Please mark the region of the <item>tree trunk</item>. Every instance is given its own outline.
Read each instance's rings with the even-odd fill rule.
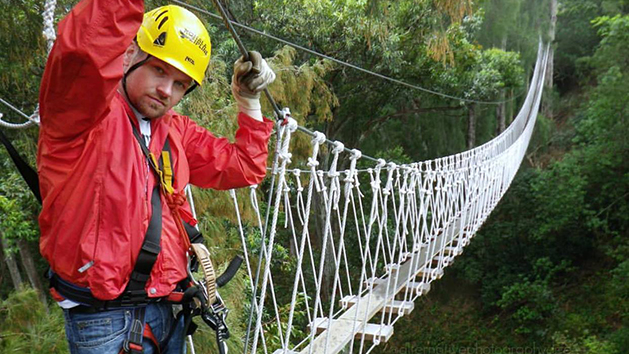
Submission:
[[[47,312],[48,310],[46,293],[39,277],[34,260],[26,242],[23,240],[19,240],[17,244],[19,248],[22,264],[26,272],[29,279],[31,285],[37,292],[40,300],[44,306]]]
[[[476,114],[475,110],[476,104],[472,103],[468,105],[468,115],[467,138],[467,150],[471,149],[475,146],[476,130]]]
[[[9,273],[8,272],[5,260],[4,253],[2,250],[2,248],[0,245],[0,283],[3,283],[7,273]]]
[[[553,46],[555,38],[557,17],[557,0],[550,0],[550,8],[551,18],[549,28],[549,56],[545,74],[545,82],[546,92],[552,92],[553,84],[554,64],[554,48]],[[542,112],[544,116],[551,118],[553,117],[552,106],[552,100],[548,99],[545,99],[542,105]]]
[[[514,91],[512,88],[509,92],[508,98],[510,99],[509,104],[509,112],[506,118],[507,118],[507,125],[510,125],[514,118],[515,114],[515,110],[516,100],[512,99],[514,95]]]
[[[499,101],[502,101],[496,107],[496,118],[497,120],[496,135],[498,135],[504,131],[506,127],[506,105],[505,100],[506,92],[506,88],[500,89],[499,97]],[[507,40],[507,36],[506,32],[502,34],[501,45],[501,49],[506,51]]]
[[[20,290],[23,286],[23,281],[19,269],[18,265],[15,259],[14,255],[8,252],[9,246],[8,248],[8,243],[0,233],[0,238],[4,255],[5,261],[9,270],[10,275],[13,283],[16,290]]]
[[[497,120],[496,135],[498,135],[504,131],[506,127],[506,106],[505,102],[500,102],[496,107],[496,116]],[[506,89],[501,89],[500,93],[499,98],[500,101],[504,101],[506,96],[505,93]]]
[[[326,213],[323,194],[318,193],[314,193],[312,206],[313,214],[311,217],[311,223],[314,222],[314,229],[310,236],[314,238],[313,246],[319,248],[319,257],[315,256],[315,271],[319,277],[320,261],[324,262],[322,271],[323,271],[321,283],[321,291],[320,295],[322,303],[325,303],[328,298],[329,300],[331,293],[331,289],[334,273],[334,266],[333,253],[330,239],[332,235],[328,235],[327,244],[324,246]],[[323,261],[320,256],[325,246],[325,256]],[[329,189],[329,184],[325,186]]]

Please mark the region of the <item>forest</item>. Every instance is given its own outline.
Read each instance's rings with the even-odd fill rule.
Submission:
[[[253,32],[237,29],[248,49],[262,52],[278,77],[268,89],[280,106],[289,108],[299,124],[368,155],[402,164],[454,154],[481,145],[504,131],[522,104],[535,63],[539,41],[550,43],[551,53],[541,107],[530,146],[511,187],[465,251],[433,286],[431,291],[417,300],[414,311],[396,324],[394,337],[378,346],[372,353],[522,353],[629,354],[629,4],[628,0],[224,0],[224,5],[234,21],[325,55],[384,76],[378,77]],[[38,204],[4,149],[0,151],[0,353],[68,353],[62,311],[49,296],[45,273],[48,266],[39,253]],[[29,115],[35,111],[48,48],[42,33],[44,0],[0,0],[0,111],[3,121],[17,123],[26,121],[8,103]],[[241,54],[221,21],[199,12],[212,37],[212,55],[206,83],[183,100],[176,108],[216,134],[233,138],[237,109],[230,92],[231,65]],[[242,249],[228,194],[194,188],[196,213],[216,266],[221,269]],[[242,276],[220,292],[232,309],[229,320],[233,335],[228,344],[232,352],[241,352],[249,303],[241,303],[251,292]],[[26,129],[0,128],[32,166],[36,165],[38,129],[32,126]],[[211,332],[203,329],[195,335],[197,353],[216,353]],[[293,160],[306,163],[309,136],[301,135],[293,142]],[[58,0],[54,17],[55,24],[79,1]],[[290,267],[291,250],[278,248],[278,267]],[[188,0],[189,4],[216,14],[211,0]],[[271,118],[274,110],[263,98],[263,112]],[[147,10],[168,2],[147,0]],[[253,233],[248,246],[255,249],[259,236]],[[255,222],[251,209],[242,216],[249,223]],[[265,181],[258,192],[263,195],[270,186]]]

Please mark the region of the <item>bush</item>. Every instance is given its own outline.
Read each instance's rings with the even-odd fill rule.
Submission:
[[[68,353],[68,348],[65,336],[64,321],[62,311],[58,306],[51,306],[50,313],[47,313],[45,307],[38,299],[37,293],[32,288],[11,293],[8,298],[0,303],[0,348],[1,353],[20,353],[43,354]]]

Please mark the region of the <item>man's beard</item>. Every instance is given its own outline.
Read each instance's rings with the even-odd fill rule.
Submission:
[[[162,116],[168,111],[168,107],[166,105],[162,105],[154,101],[148,97],[144,97],[146,98],[137,103],[133,102],[136,109],[141,114],[146,118],[151,119],[158,118]]]

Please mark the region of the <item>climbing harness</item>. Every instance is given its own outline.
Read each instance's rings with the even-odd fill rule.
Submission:
[[[218,293],[216,287],[226,284],[235,274],[243,260],[238,257],[233,260],[218,283],[208,249],[201,243],[202,239],[201,235],[188,221],[184,220],[180,207],[185,201],[185,195],[175,193],[172,185],[173,181],[172,162],[170,158],[170,150],[167,138],[159,160],[149,150],[129,116],[133,132],[147,161],[157,178],[158,182],[170,208],[181,236],[188,249],[188,276],[190,281],[182,299],[184,306],[182,313],[184,318],[186,334],[192,334],[196,326],[191,323],[193,316],[200,315],[204,322],[215,331],[220,354],[226,353],[226,346],[224,342],[229,336],[229,330],[225,321],[228,311]],[[157,257],[159,241],[156,248],[154,244],[145,248],[143,244],[141,255],[144,251],[147,256]],[[146,274],[142,274],[134,280],[138,281],[137,286],[144,290],[144,286],[153,264]],[[203,278],[199,281],[194,278],[194,264],[198,264],[203,274]],[[150,231],[153,218],[158,213],[161,221],[161,204],[159,204],[160,212],[156,213],[155,208],[149,226]],[[159,199],[159,191],[157,185],[152,193]],[[197,236],[191,238],[189,232],[196,232]],[[137,274],[138,263],[136,261],[136,268],[132,274]],[[143,242],[147,243],[148,236]],[[146,266],[149,262],[143,262]]]

